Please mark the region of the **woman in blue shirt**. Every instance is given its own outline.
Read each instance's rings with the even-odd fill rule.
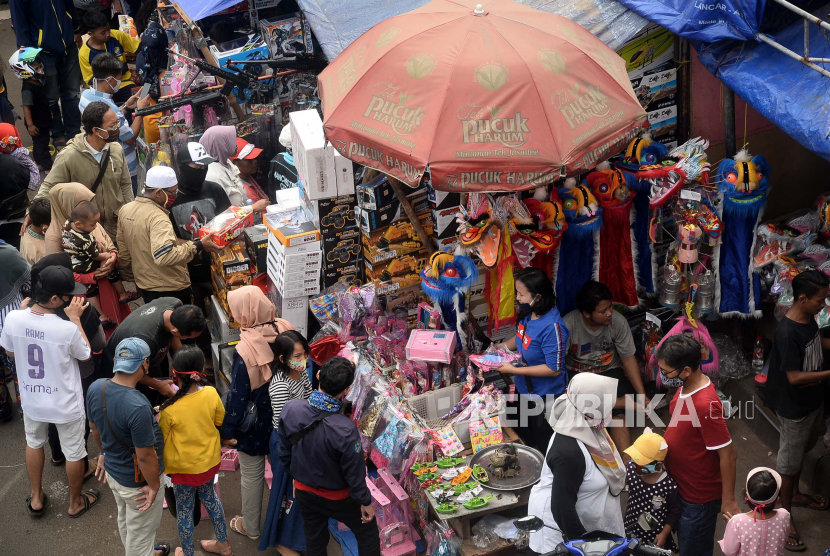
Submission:
[[[539,269],[530,267],[516,272],[514,278],[519,311],[517,319],[518,327],[516,336],[495,347],[516,350],[522,356],[518,364],[505,363],[498,370],[503,373],[513,375],[513,382],[520,395],[518,410],[519,426],[516,430],[527,444],[545,452],[553,431],[545,418],[546,408],[551,407],[555,398],[565,391],[568,381],[564,363],[569,333],[558,310],[551,280]]]

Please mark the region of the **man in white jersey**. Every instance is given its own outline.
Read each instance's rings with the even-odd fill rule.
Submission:
[[[79,517],[98,501],[100,494],[94,488],[81,493],[84,471],[84,461],[87,455],[84,438],[85,411],[78,362],[88,360],[92,353],[79,319],[88,304],[74,295],[84,294],[85,287],[75,282],[72,271],[59,265],[42,269],[33,288],[33,304],[31,308],[13,311],[6,316],[0,339],[0,344],[10,356],[14,356],[20,387],[20,394],[27,445],[26,463],[31,485],[31,495],[27,500],[29,512],[36,517],[42,515],[46,505],[46,496],[42,489],[42,475],[44,464],[44,446],[48,441],[48,424],[55,424],[66,459],[66,468],[70,491],[69,518]],[[63,320],[53,313],[61,307],[70,321]]]

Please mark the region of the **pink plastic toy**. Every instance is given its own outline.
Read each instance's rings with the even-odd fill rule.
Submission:
[[[456,347],[457,341],[457,337],[455,331],[446,331],[414,329],[411,334],[406,346],[406,355],[408,360],[435,362],[450,363]]]
[[[239,467],[238,451],[236,449],[226,448],[221,448],[221,457],[219,471],[236,471]]]
[[[379,479],[375,481],[381,491],[391,502],[390,512],[394,517],[394,521],[406,524],[409,528],[410,538],[418,540],[420,537],[413,525],[414,521],[414,514],[410,502],[410,497],[393,476],[387,467],[378,468]],[[385,527],[379,525],[380,530]]]

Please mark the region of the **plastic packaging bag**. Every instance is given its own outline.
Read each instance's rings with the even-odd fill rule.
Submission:
[[[425,535],[427,542],[426,556],[461,556],[461,541],[455,534],[454,530],[443,520],[439,519],[430,523],[425,531]]]
[[[749,363],[744,355],[738,347],[730,337],[724,334],[713,334],[712,339],[719,353],[719,382],[729,379],[739,379],[749,375],[751,370]]]
[[[472,534],[471,541],[475,546],[488,552],[494,550],[500,543],[498,535],[485,523],[479,521],[472,529]]]

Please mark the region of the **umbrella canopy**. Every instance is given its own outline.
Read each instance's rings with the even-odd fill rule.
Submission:
[[[511,0],[489,0],[477,5],[475,0],[435,0],[421,8],[381,22],[352,43],[318,76],[327,137],[344,156],[393,176],[415,187],[428,163],[434,188],[445,190],[521,190],[545,184],[563,176],[584,172],[624,148],[647,118],[633,93],[622,59],[586,29],[562,17],[534,10]]]

